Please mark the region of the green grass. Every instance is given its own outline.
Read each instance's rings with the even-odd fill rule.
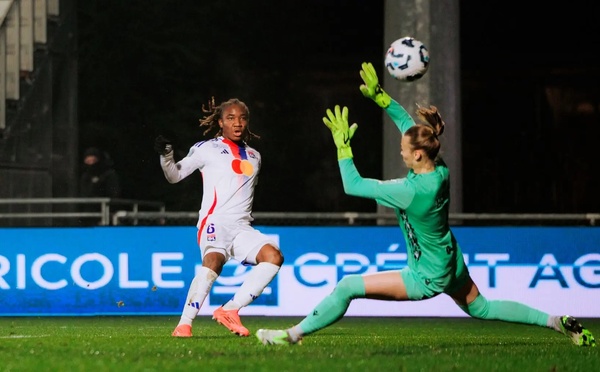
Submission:
[[[282,346],[264,346],[253,336],[244,339],[234,335],[207,317],[198,318],[194,325],[194,337],[190,339],[172,338],[170,334],[177,322],[177,317],[0,317],[0,371],[196,371],[498,371],[600,371],[600,347],[577,347],[565,336],[545,328],[463,318],[376,318],[346,317],[330,327],[305,338],[302,345]],[[300,317],[243,317],[244,324],[253,332],[260,328],[285,328],[298,322]],[[600,333],[600,318],[583,320],[584,325],[598,337]]]

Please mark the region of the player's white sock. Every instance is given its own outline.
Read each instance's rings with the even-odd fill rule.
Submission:
[[[560,325],[561,321],[561,317],[559,316],[549,316],[547,326],[561,333],[562,333],[562,330]]]
[[[298,324],[295,326],[290,328],[286,330],[288,334],[289,339],[293,342],[296,343],[300,340],[301,340],[304,333]]]
[[[214,282],[218,276],[214,271],[206,267],[202,266],[197,274],[194,278],[189,288],[186,303],[184,306],[180,320],[178,325],[185,324],[191,325],[198,313]]]
[[[232,299],[223,306],[224,310],[228,310],[239,309],[248,305],[258,297],[262,293],[264,289],[272,280],[279,271],[280,267],[274,264],[266,262],[262,262],[253,267],[247,278],[236,293]]]

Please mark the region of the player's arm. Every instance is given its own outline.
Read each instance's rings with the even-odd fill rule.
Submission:
[[[194,160],[191,157],[193,150],[190,150],[189,154],[179,162],[175,162],[172,142],[168,139],[160,135],[155,140],[154,148],[160,156],[160,163],[164,173],[165,177],[169,183],[177,183],[191,174],[197,167]]]
[[[361,68],[360,75],[363,81],[359,88],[364,96],[373,100],[379,107],[383,108],[402,134],[409,128],[415,124],[414,120],[402,106],[388,95],[383,89],[380,84],[375,70],[372,64],[368,62],[363,62]]]
[[[358,172],[353,161],[353,155],[350,146],[350,141],[357,129],[357,124],[348,125],[348,110],[346,106],[342,109],[337,104],[334,111],[327,109],[327,116],[323,118],[323,122],[331,130],[333,139],[338,151],[338,161],[345,193],[349,195],[373,199],[384,206],[404,208],[409,205],[415,195],[411,189],[403,190],[405,188],[402,182],[383,182],[378,180],[362,178]]]
[[[401,133],[403,133],[415,124],[414,120],[406,110],[396,101],[392,99],[389,106],[385,110],[388,115],[392,120]]]
[[[384,181],[368,178],[363,178],[359,173],[352,159],[343,159],[338,162],[344,188],[344,192],[348,195],[376,200],[378,204],[392,208],[407,208],[413,200],[415,193],[413,188],[408,184],[404,178],[395,180]]]

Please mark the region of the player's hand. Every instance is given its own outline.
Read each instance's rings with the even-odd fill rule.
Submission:
[[[359,89],[365,97],[369,98],[376,102],[380,107],[385,109],[389,106],[391,101],[391,97],[383,90],[380,84],[375,70],[371,62],[363,62],[361,72],[360,70],[360,75],[364,83],[360,85]]]
[[[160,135],[156,137],[154,145],[154,149],[159,155],[163,155],[164,156],[172,152],[173,151],[172,142],[172,141],[168,139],[161,135]]]
[[[338,160],[349,158],[353,158],[352,151],[350,145],[350,141],[357,129],[358,125],[355,123],[348,127],[348,108],[344,106],[342,110],[339,105],[336,105],[333,112],[330,108],[326,112],[327,116],[323,118],[323,122],[330,130],[338,151]]]

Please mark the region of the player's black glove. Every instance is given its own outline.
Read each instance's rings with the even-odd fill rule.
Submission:
[[[163,155],[164,156],[168,154],[173,151],[172,142],[168,139],[161,135],[160,135],[156,137],[154,145],[154,149],[159,155]]]

